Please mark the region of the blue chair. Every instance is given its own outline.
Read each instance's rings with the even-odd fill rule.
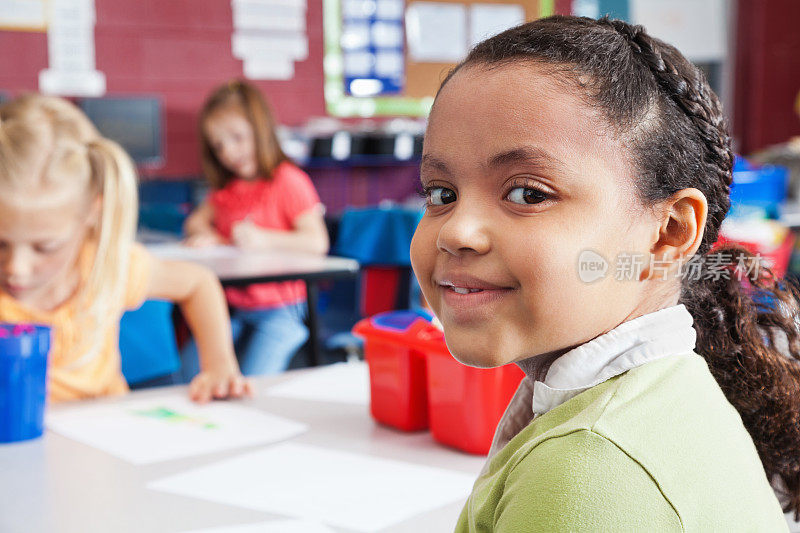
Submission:
[[[181,382],[176,376],[181,364],[172,321],[173,304],[165,301],[149,300],[136,310],[126,312],[120,322],[119,345],[121,356],[122,373],[132,388],[142,388],[146,386],[167,385]]]
[[[419,288],[411,273],[409,251],[410,240],[423,213],[421,209],[396,205],[348,209],[343,210],[333,240],[333,254],[357,259],[365,270],[373,266],[394,268],[400,271],[399,280],[397,287],[385,288],[395,292],[395,309],[419,308]],[[334,333],[325,339],[326,351],[344,353],[348,359],[363,356],[363,340],[350,332],[350,328],[366,311],[355,302],[351,302],[351,312],[340,309],[331,314],[334,322],[340,322]],[[357,291],[364,291],[366,287],[363,277]],[[331,301],[340,301],[335,295],[331,295]],[[344,317],[349,318],[349,323],[341,324]]]

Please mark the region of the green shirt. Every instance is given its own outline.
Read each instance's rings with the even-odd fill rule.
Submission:
[[[456,527],[457,532],[523,533],[529,531],[672,531],[709,532],[755,531],[776,532],[789,530],[781,508],[769,484],[752,441],[735,409],[728,403],[701,356],[693,353],[665,357],[645,364],[590,388],[533,420],[490,460],[476,482]]]

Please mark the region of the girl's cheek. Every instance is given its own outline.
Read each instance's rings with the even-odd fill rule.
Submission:
[[[423,221],[418,227],[412,239],[410,249],[410,255],[412,267],[416,275],[421,282],[430,277],[435,259],[436,251],[436,232]]]

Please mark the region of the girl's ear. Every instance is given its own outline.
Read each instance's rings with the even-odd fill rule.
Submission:
[[[697,251],[703,238],[708,209],[707,199],[702,192],[694,188],[687,188],[679,191],[657,205],[655,210],[663,214],[656,238],[651,249],[653,260],[663,265],[672,265],[676,267],[690,259]],[[642,279],[654,276],[655,269],[647,268],[643,273]]]

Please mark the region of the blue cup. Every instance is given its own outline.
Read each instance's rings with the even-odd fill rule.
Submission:
[[[51,342],[51,332],[49,327],[38,325],[0,324],[0,443],[14,442],[36,438],[42,435],[46,392],[46,378],[47,358]]]

